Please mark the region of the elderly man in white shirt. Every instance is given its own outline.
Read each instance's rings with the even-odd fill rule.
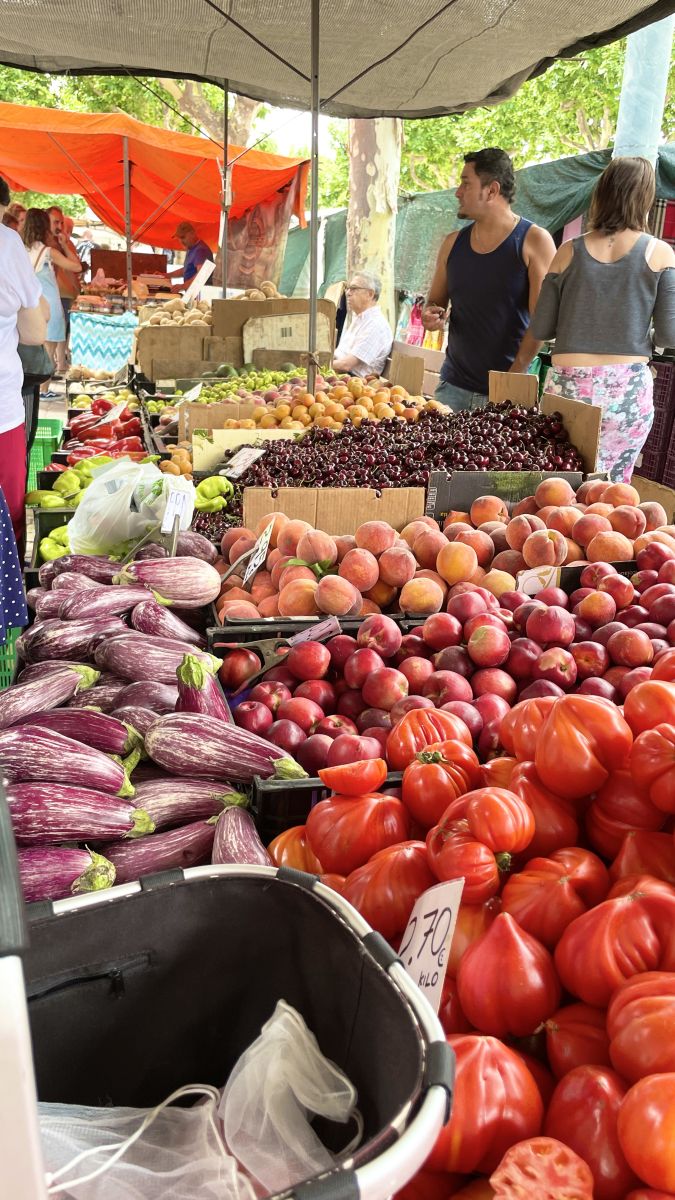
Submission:
[[[346,287],[347,305],[352,320],[344,328],[334,356],[333,365],[335,370],[361,376],[373,374],[380,375],[393,344],[393,336],[389,325],[378,304],[382,283],[376,276],[359,271]]]

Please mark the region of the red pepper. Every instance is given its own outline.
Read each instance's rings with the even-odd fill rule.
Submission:
[[[91,445],[87,445],[72,451],[68,456],[67,462],[69,466],[71,466],[80,461],[94,456],[100,452],[99,448],[95,448]]]
[[[103,415],[109,411],[114,407],[114,403],[104,397],[99,397],[91,403],[90,412],[95,415]]]
[[[126,406],[120,415],[119,414],[118,420],[123,424],[133,419],[138,419],[137,414],[132,410],[127,407]]]
[[[89,442],[93,440],[110,439],[114,440],[117,435],[117,423],[103,423],[82,431],[79,436],[83,442]]]
[[[112,443],[110,447],[110,452],[141,452],[145,455],[147,452],[140,438],[134,436],[121,439]]]
[[[125,422],[121,421],[118,423],[117,432],[120,437],[127,437],[141,434],[142,428],[140,418],[131,416],[133,417]]]
[[[121,457],[128,458],[135,462],[144,462],[147,458],[145,451],[139,452],[125,451],[115,452],[109,451],[115,457]]]
[[[51,463],[41,468],[45,472],[57,473],[61,473],[67,469],[66,465],[58,463]]]

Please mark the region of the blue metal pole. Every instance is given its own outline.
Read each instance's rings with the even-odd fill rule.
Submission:
[[[661,137],[661,128],[671,56],[675,16],[670,16],[628,36],[613,157],[643,156],[656,165]]]

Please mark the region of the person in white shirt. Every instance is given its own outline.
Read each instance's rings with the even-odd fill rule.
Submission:
[[[336,371],[361,376],[381,374],[393,343],[393,333],[378,303],[381,291],[381,282],[377,276],[358,271],[346,287],[347,305],[352,320],[344,326],[334,357],[333,366]]]

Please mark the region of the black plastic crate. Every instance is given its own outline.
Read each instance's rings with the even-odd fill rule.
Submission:
[[[208,628],[207,634],[210,650],[216,642],[222,641],[230,644],[243,644],[264,639],[287,638],[316,626],[329,618],[325,615],[320,617],[276,618],[261,618],[258,622],[233,621],[225,625],[214,624]],[[356,636],[362,623],[365,618],[336,618],[340,627],[340,633]],[[422,622],[424,618],[416,619],[396,615],[392,617],[401,628],[403,633]],[[215,609],[213,615],[215,621]]]
[[[252,783],[251,811],[264,844],[268,845],[280,834],[297,825],[304,825],[311,810],[315,805],[332,794],[331,789],[325,786],[319,778],[287,781],[269,779],[265,781],[257,776]],[[380,791],[401,786],[402,772],[390,772]]]

